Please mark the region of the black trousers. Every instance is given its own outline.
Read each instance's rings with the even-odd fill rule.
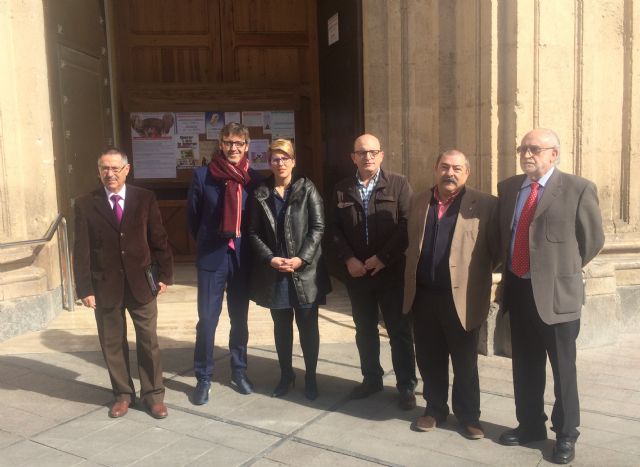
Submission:
[[[415,358],[410,317],[402,313],[403,295],[403,284],[396,279],[382,272],[375,276],[367,276],[360,278],[350,278],[346,284],[352,307],[352,313],[356,329],[356,343],[358,348],[362,373],[365,381],[376,383],[382,383],[383,370],[380,364],[380,340],[378,326],[378,309],[382,314],[383,318],[390,341],[393,368],[396,375],[397,388],[401,390],[406,389],[414,389],[417,383],[415,368]]]
[[[456,311],[451,292],[434,292],[418,286],[412,310],[417,364],[424,383],[423,395],[427,402],[426,413],[442,423],[449,414],[448,398],[449,380],[449,355],[453,366],[452,408],[459,422],[463,424],[478,423],[480,416],[480,396],[477,357],[477,350],[479,333],[478,328],[467,332],[462,326]]]
[[[293,334],[293,322],[294,314],[299,333],[300,343],[302,348],[305,364],[306,374],[310,376],[316,373],[319,350],[318,306],[316,305],[311,308],[301,309],[296,308],[280,309],[272,309],[271,314],[274,324],[274,336],[280,369],[283,374],[289,374],[293,373],[292,362]]]
[[[546,378],[546,360],[548,355],[553,372],[555,401],[551,415],[552,429],[558,438],[578,439],[579,431],[580,417],[576,367],[576,341],[580,327],[580,320],[550,325],[544,323],[540,317],[536,308],[530,279],[522,279],[507,271],[505,275],[504,303],[506,309],[510,314],[514,387],[517,420],[521,426],[535,429],[543,425],[547,419],[544,409],[544,394]]]

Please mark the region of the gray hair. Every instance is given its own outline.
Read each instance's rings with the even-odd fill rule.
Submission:
[[[465,167],[469,170],[470,170],[470,163],[466,155],[461,151],[457,149],[453,148],[444,151],[439,154],[437,158],[435,163],[435,167],[437,167],[443,157],[449,155],[459,154],[463,156],[464,160]]]
[[[99,164],[102,157],[106,155],[120,155],[124,164],[128,164],[128,159],[127,155],[124,151],[117,147],[110,147],[105,150],[101,152],[101,154],[98,159],[97,162]]]

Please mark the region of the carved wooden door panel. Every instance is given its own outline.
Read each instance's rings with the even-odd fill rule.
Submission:
[[[51,103],[53,120],[52,126],[59,208],[72,223],[72,206],[75,198],[98,187],[97,158],[103,149],[114,144],[105,18],[102,0],[62,0],[43,2],[45,10]]]

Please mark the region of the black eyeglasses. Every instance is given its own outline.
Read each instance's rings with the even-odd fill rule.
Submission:
[[[533,155],[539,155],[542,151],[551,149],[555,149],[555,147],[541,147],[533,145],[521,145],[516,148],[516,150],[520,155],[524,155],[528,152],[532,154]]]
[[[370,156],[374,158],[381,152],[383,152],[380,150],[362,150],[358,151],[355,151],[352,153],[359,157],[364,159]]]
[[[128,165],[124,165],[120,167],[100,166],[99,165],[99,170],[103,173],[107,174],[110,170],[113,174],[118,174]]]
[[[223,140],[222,143],[225,147],[230,148],[241,148],[245,146],[246,142],[247,141],[233,141]]]

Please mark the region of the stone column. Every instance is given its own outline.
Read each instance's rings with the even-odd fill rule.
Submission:
[[[56,185],[53,155],[43,11],[42,2],[3,0],[0,4],[0,72],[0,244],[43,237],[57,215]],[[56,237],[44,246],[0,249],[0,340],[28,330],[42,328],[61,308],[61,284],[57,242]]]
[[[497,182],[520,172],[515,149],[523,135],[534,127],[554,128],[561,138],[560,170],[586,177],[597,184],[607,239],[603,253],[585,271],[587,294],[580,345],[584,346],[613,341],[619,329],[631,326],[640,328],[640,156],[640,5],[628,0],[584,0],[573,2],[542,0],[501,1],[497,0],[371,0],[363,1],[365,126],[367,131],[380,135],[387,153],[386,166],[407,175],[416,192],[432,185],[432,166],[438,152],[455,146],[468,156],[473,170],[468,184],[495,195]]]

